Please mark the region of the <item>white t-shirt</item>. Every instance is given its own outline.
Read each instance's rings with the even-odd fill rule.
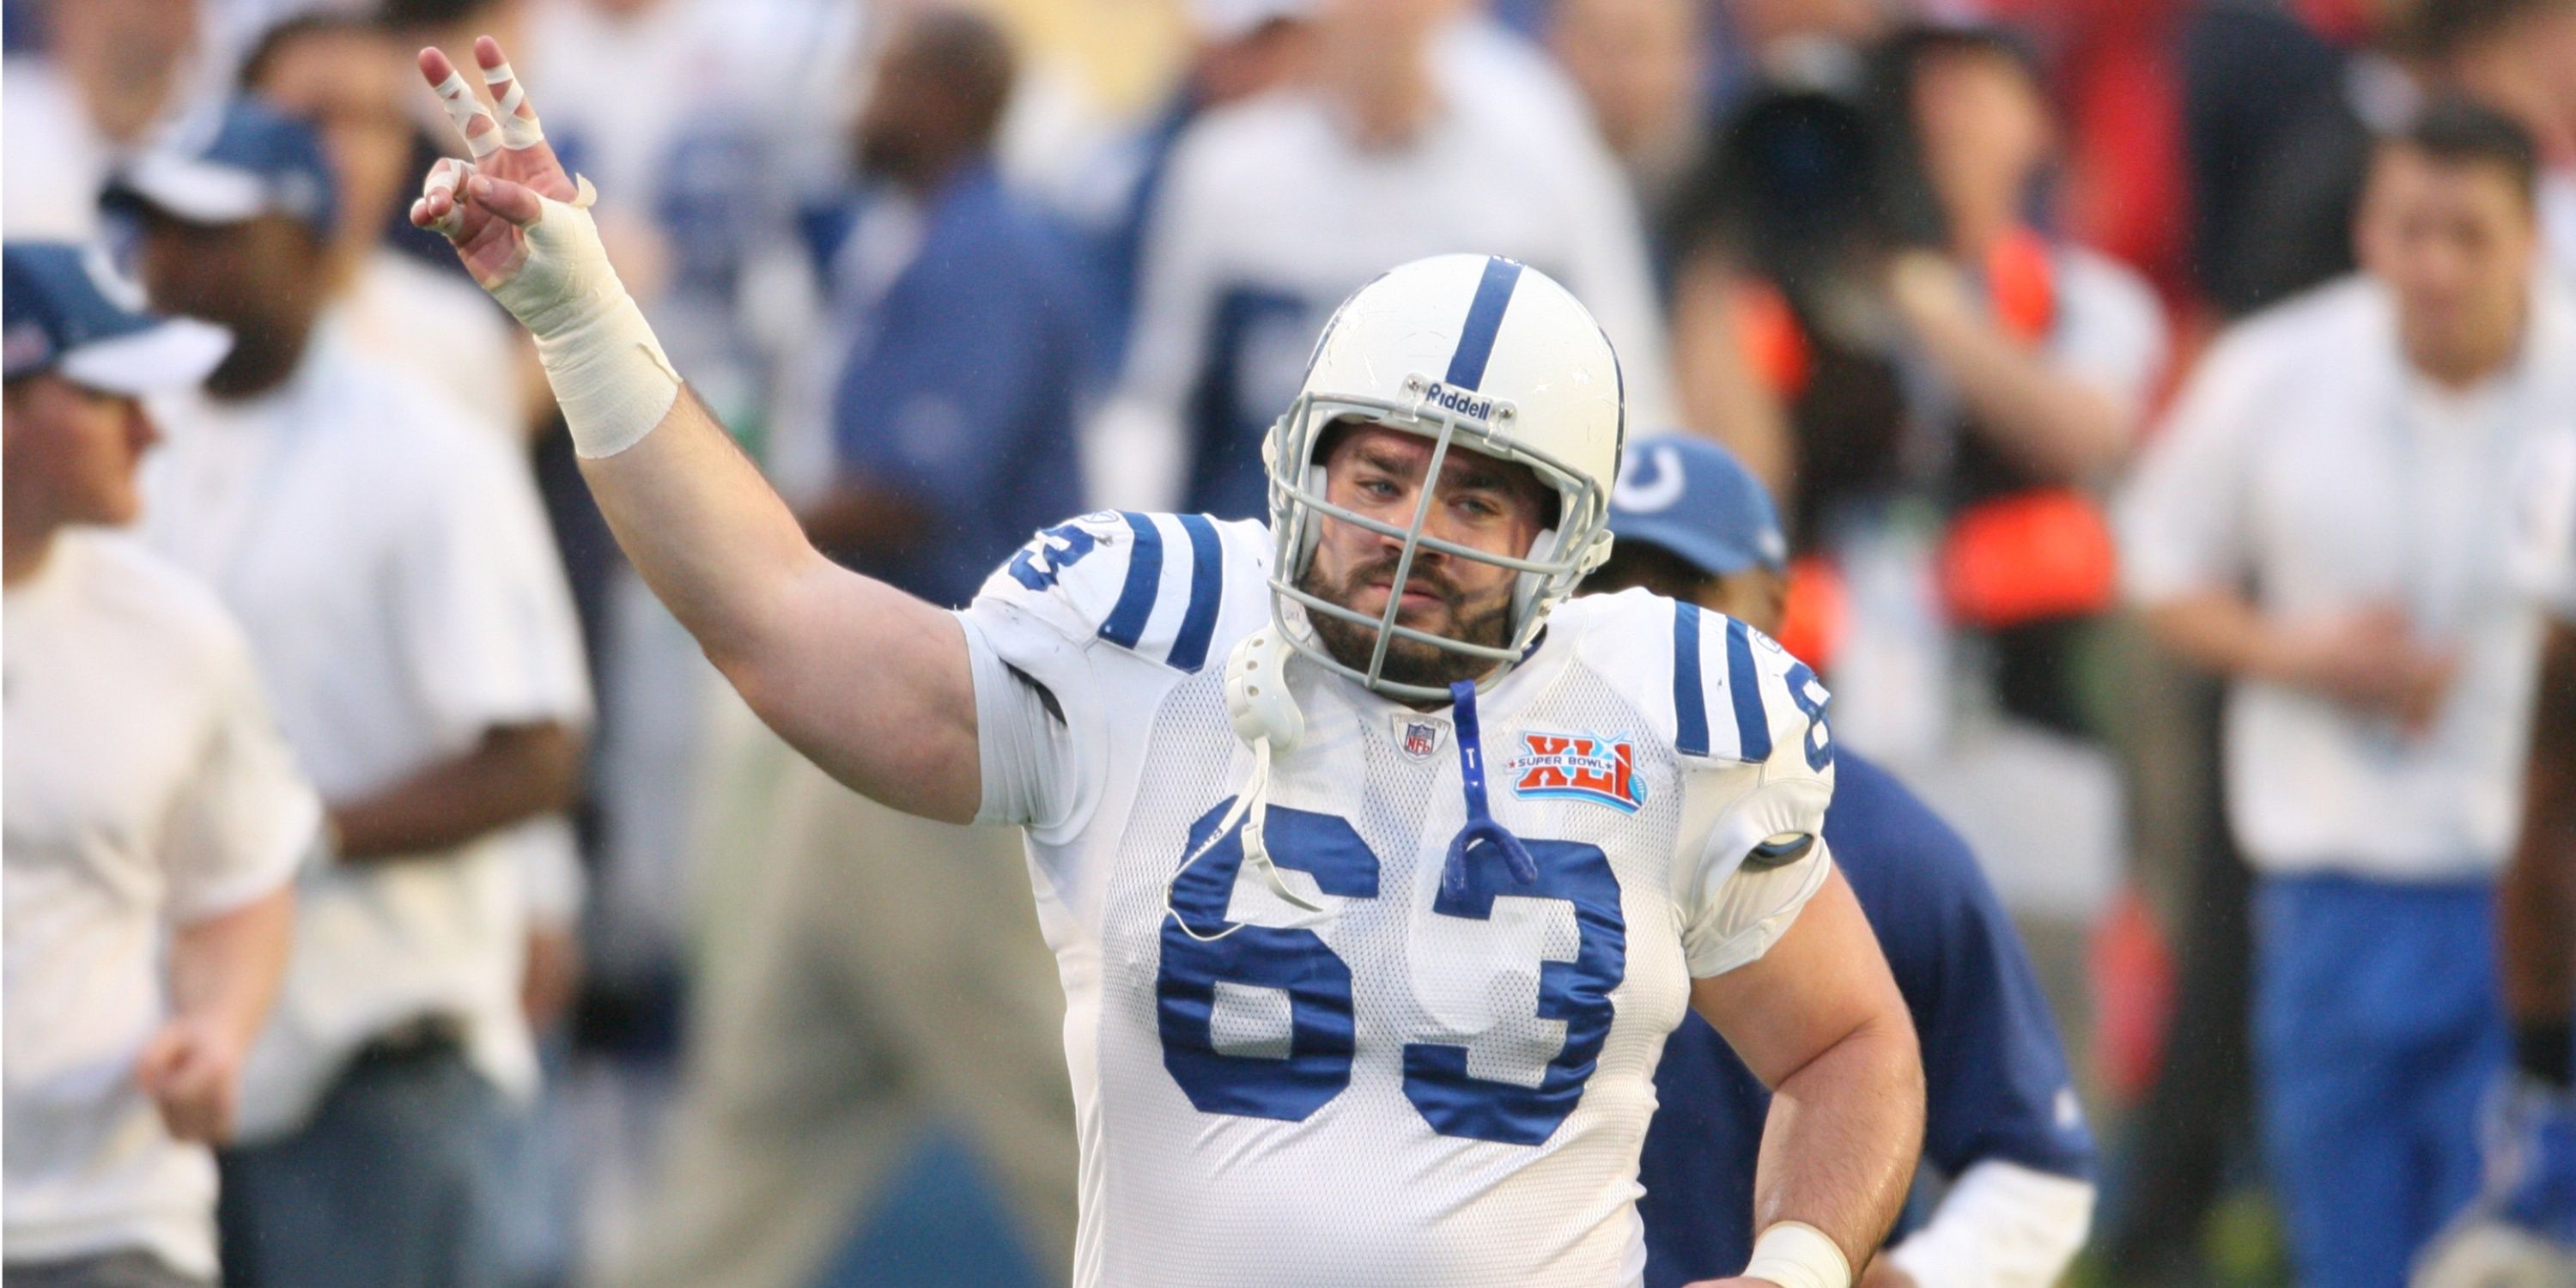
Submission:
[[[318,328],[300,371],[276,392],[229,404],[192,393],[154,406],[169,442],[146,466],[147,536],[156,546],[209,579],[243,623],[286,734],[326,800],[351,800],[473,749],[492,725],[588,720],[589,700],[573,607],[528,471],[497,429],[478,424],[428,390],[357,356],[331,325]],[[446,854],[323,868],[303,884],[295,954],[276,1013],[246,1072],[242,1134],[248,1140],[295,1127],[353,1048],[386,1029],[434,1011],[466,1021],[475,1062],[507,1090],[532,1089],[535,1063],[516,997],[526,915],[522,857],[502,832]]]
[[[1437,77],[1438,107],[1415,139],[1380,151],[1359,148],[1332,101],[1305,87],[1282,90],[1211,112],[1190,127],[1176,147],[1140,253],[1137,312],[1126,366],[1085,447],[1093,496],[1150,509],[1181,504],[1199,453],[1201,383],[1222,407],[1228,449],[1257,470],[1257,434],[1295,398],[1315,337],[1333,306],[1380,273],[1414,259],[1452,251],[1495,254],[1523,261],[1559,280],[1592,311],[1619,353],[1632,427],[1673,423],[1669,360],[1639,217],[1622,175],[1596,139],[1493,87]]]
[[[1269,616],[1267,528],[1200,517],[1103,512],[1043,532],[961,613],[973,662],[983,773],[981,822],[1025,824],[1043,931],[1059,958],[1082,1157],[1077,1286],[1638,1284],[1645,1259],[1636,1170],[1663,1041],[1685,1013],[1691,982],[1759,959],[1829,875],[1823,843],[1783,844],[1770,867],[1746,859],[1775,836],[1818,834],[1833,779],[1821,688],[1776,645],[1730,620],[1640,592],[1587,597],[1557,608],[1536,651],[1477,701],[1491,815],[1529,845],[1540,876],[1526,887],[1490,855],[1465,865],[1461,892],[1444,889],[1447,850],[1467,819],[1454,711],[1401,707],[1299,659],[1284,672],[1306,718],[1304,742],[1270,769],[1265,837],[1281,882],[1324,911],[1303,913],[1245,864],[1237,837],[1209,838],[1254,768],[1220,694],[1226,656]]]
[[[5,593],[6,658],[0,692],[8,754],[0,762],[5,974],[5,1187],[0,1187],[0,1240],[12,1261],[55,1260],[139,1247],[190,1274],[213,1275],[215,1170],[204,1148],[174,1141],[132,1075],[142,1044],[168,1013],[163,958],[166,928],[230,912],[282,887],[318,837],[319,806],[274,726],[242,634],[206,588],[125,536],[78,530],[64,532],[39,574]]]
[[[527,419],[514,332],[501,310],[468,280],[433,269],[416,258],[389,248],[378,248],[361,267],[347,294],[333,306],[337,320],[352,346],[374,362],[400,370],[468,412],[476,422],[503,430],[514,444],[524,440],[517,432]]]
[[[2230,818],[2249,859],[2266,872],[2338,871],[2391,879],[2465,878],[2493,872],[2514,829],[2536,654],[2538,620],[2516,575],[2517,515],[2528,514],[2554,443],[2576,428],[2576,300],[2536,284],[2530,333],[2516,366],[2469,393],[2446,392],[2413,372],[2399,350],[2392,299],[2374,281],[2353,277],[2285,303],[2232,328],[2204,359],[2142,463],[2120,510],[2125,576],[2131,598],[2150,603],[2193,592],[2249,588],[2259,611],[2279,622],[2318,622],[2392,603],[2406,610],[2419,634],[2457,650],[2460,668],[2432,729],[2419,737],[2303,690],[2247,679],[2232,685],[2226,719]]]

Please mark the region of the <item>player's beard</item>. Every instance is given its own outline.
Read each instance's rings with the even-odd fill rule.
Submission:
[[[1469,605],[1463,593],[1434,570],[1416,567],[1409,580],[1409,589],[1435,595],[1447,606],[1449,622],[1444,637],[1498,649],[1509,643],[1511,598],[1506,588],[1489,608]],[[1481,678],[1496,662],[1399,636],[1390,643],[1380,677],[1386,681],[1442,689],[1457,681]],[[1318,639],[1335,660],[1365,675],[1377,644],[1378,630],[1375,624],[1354,622],[1323,613],[1309,613],[1308,619]],[[1391,551],[1385,559],[1361,566],[1338,580],[1328,579],[1312,563],[1300,579],[1300,589],[1336,605],[1355,609],[1359,590],[1373,580],[1391,579],[1400,555]],[[1390,594],[1400,594],[1403,588],[1390,588]]]

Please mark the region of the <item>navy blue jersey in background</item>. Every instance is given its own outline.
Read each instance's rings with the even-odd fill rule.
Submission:
[[[1893,777],[1849,751],[1837,751],[1836,785],[1823,836],[1879,939],[1922,1042],[1927,1085],[1926,1166],[1946,1177],[1988,1158],[2089,1181],[2094,1145],[2077,1107],[2059,1037],[2025,951],[1965,842]],[[1644,1145],[1641,1173],[1650,1288],[1666,1288],[1740,1272],[1750,1257],[1755,1159],[1770,1095],[1706,1022],[1691,1013],[1670,1039],[1655,1081],[1660,1105]]]

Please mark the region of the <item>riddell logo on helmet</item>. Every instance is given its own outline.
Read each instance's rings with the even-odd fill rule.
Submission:
[[[1492,420],[1497,401],[1491,398],[1481,398],[1468,391],[1459,390],[1438,382],[1429,384],[1424,399],[1453,413],[1482,420]]]

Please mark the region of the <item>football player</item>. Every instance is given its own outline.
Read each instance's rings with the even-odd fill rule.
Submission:
[[[587,187],[561,169],[497,43],[475,45],[490,108],[438,50],[420,58],[475,159],[438,163],[410,217],[449,236],[467,267],[534,335],[596,497],[637,568],[765,721],[853,789],[931,818],[1025,825],[1041,920],[1065,982],[1083,1186],[1077,1284],[1635,1285],[1645,1262],[1635,1176],[1658,1054],[1687,1007],[1707,1017],[1774,1091],[1754,1215],[1763,1228],[1735,1285],[1845,1288],[1888,1227],[1918,1154],[1923,1094],[1913,1028],[1865,920],[1817,834],[1832,779],[1822,689],[1777,646],[1737,622],[1640,592],[1562,603],[1608,550],[1607,507],[1623,437],[1622,381],[1601,329],[1559,285],[1511,261],[1455,254],[1396,267],[1347,300],[1319,338],[1303,389],[1269,435],[1270,524],[1186,515],[1095,513],[1040,533],[960,612],[928,605],[828,562],[674,372],[598,245]]]
[[[2046,1000],[2012,923],[1963,839],[1884,770],[1845,749],[1836,753],[1837,786],[1822,833],[1874,928],[1924,1044],[1927,1098],[1925,1160],[1950,1183],[1939,1205],[1871,1266],[1864,1288],[1975,1283],[1994,1288],[2045,1288],[2056,1283],[2085,1238],[2094,1201],[2094,1151]],[[1613,556],[1586,584],[1587,590],[1641,587],[1776,631],[1787,608],[1788,548],[1771,499],[1727,449],[1694,437],[1668,434],[1634,443],[1612,499]],[[1659,1106],[1642,1157],[1649,1288],[1666,1288],[1743,1259],[1753,1192],[1751,1162],[1769,1097],[1709,1026],[1687,1018],[1667,1046],[1656,1079]]]

